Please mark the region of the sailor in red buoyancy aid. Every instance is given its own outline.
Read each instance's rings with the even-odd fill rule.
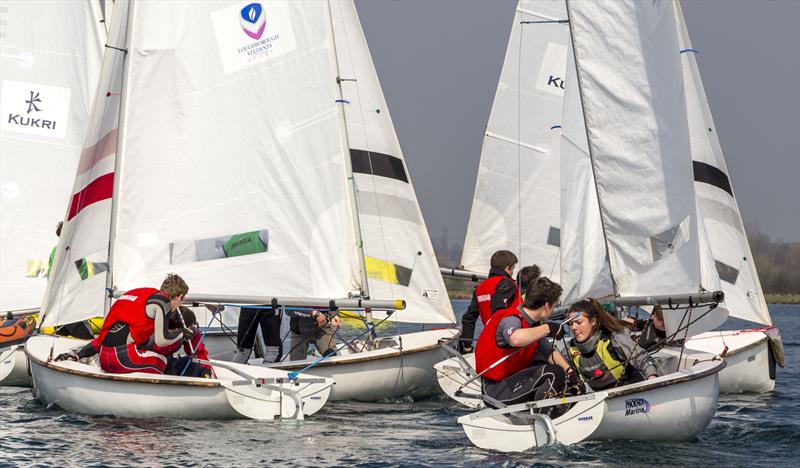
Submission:
[[[193,331],[186,329],[170,330],[168,314],[178,308],[188,292],[188,286],[180,276],[170,273],[159,288],[138,288],[127,292],[114,303],[104,321],[103,326],[98,337],[82,348],[59,355],[56,360],[77,360],[100,353],[100,368],[107,372],[120,373],[142,372],[162,375],[168,368],[168,359],[162,352],[175,344],[179,346],[182,340],[193,338]]]
[[[462,332],[458,347],[463,354],[473,352],[472,345],[477,320],[479,316],[485,326],[489,318],[499,310],[518,305],[521,301],[519,289],[512,277],[514,269],[518,261],[515,254],[506,250],[499,250],[492,255],[490,262],[491,268],[489,272],[489,277],[478,285],[473,293],[472,300],[466,312],[462,317]]]
[[[560,337],[561,325],[548,321],[563,289],[548,278],[542,277],[531,283],[523,303],[497,312],[489,319],[478,340],[475,353],[476,370],[482,378],[483,391],[488,403],[497,402],[508,405],[560,395],[566,388],[567,375],[572,373],[569,363],[552,345],[546,337]]]

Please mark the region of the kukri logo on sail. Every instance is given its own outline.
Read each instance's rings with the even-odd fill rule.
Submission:
[[[60,138],[64,136],[64,126],[68,116],[70,89],[8,80],[3,82],[2,95],[3,99],[0,105],[1,118],[0,125],[4,131],[8,131]]]

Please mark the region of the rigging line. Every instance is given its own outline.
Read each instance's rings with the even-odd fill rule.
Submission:
[[[523,256],[522,247],[522,206],[521,173],[521,78],[522,50],[524,27],[519,27],[519,38],[517,64],[517,84],[516,88],[517,96],[516,110],[517,156],[518,163],[517,178],[518,192],[517,196],[518,214],[518,253],[520,260]],[[525,24],[523,21],[519,24]]]
[[[520,24],[552,24],[557,23],[564,24],[569,22],[569,20],[567,19],[563,19],[559,20],[538,20],[520,21]]]

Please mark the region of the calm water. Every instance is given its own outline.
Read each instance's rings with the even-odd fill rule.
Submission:
[[[675,444],[641,442],[591,442],[568,447],[557,446],[521,454],[508,455],[481,450],[472,446],[455,420],[466,412],[449,399],[437,398],[416,402],[402,401],[379,404],[329,403],[322,412],[303,422],[139,420],[73,415],[54,409],[46,409],[33,400],[28,389],[0,388],[0,466],[114,466],[140,464],[152,466],[283,465],[315,466],[328,465],[384,466],[401,465],[469,465],[502,464],[507,466],[644,465],[687,465],[768,466],[772,468],[795,465],[800,449],[800,391],[798,383],[800,352],[800,306],[770,306],[773,319],[780,327],[786,354],[787,368],[779,369],[775,392],[766,395],[722,396],[716,416],[698,442]],[[460,315],[466,307],[466,301],[453,301]]]

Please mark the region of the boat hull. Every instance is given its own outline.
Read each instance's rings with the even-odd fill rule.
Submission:
[[[517,452],[553,443],[572,444],[589,440],[646,440],[679,442],[694,440],[709,424],[715,412],[719,393],[718,373],[725,365],[720,361],[706,361],[691,368],[651,380],[588,395],[586,400],[579,401],[564,415],[551,421],[546,416],[527,424],[504,415],[492,415],[493,410],[485,410],[458,418],[467,435],[477,447],[507,452]]]
[[[751,330],[723,331],[707,332],[690,338],[686,343],[686,351],[688,355],[684,361],[689,365],[695,359],[694,355],[708,353],[721,355],[727,346],[728,349],[724,357],[727,366],[719,375],[720,393],[725,394],[748,393],[761,393],[773,391],[775,384],[775,359],[771,356],[770,347],[770,338],[762,328]]]
[[[36,335],[27,342],[25,350],[30,362],[35,397],[46,406],[57,406],[69,412],[93,415],[110,415],[120,417],[151,418],[226,419],[238,418],[271,419],[286,417],[302,419],[303,415],[310,415],[320,410],[327,400],[333,383],[329,380],[296,386],[286,383],[282,386],[296,391],[303,410],[298,413],[295,401],[289,394],[269,385],[243,384],[241,374],[247,374],[253,378],[285,378],[287,374],[275,370],[225,363],[223,367],[213,367],[218,379],[208,379],[139,373],[123,374],[106,374],[95,365],[82,362],[48,362],[48,357],[82,345],[84,341]]]
[[[13,386],[30,387],[32,383],[28,369],[28,360],[24,353],[24,344],[16,344],[0,349],[0,386]]]
[[[393,346],[377,350],[334,356],[324,360],[306,372],[310,375],[335,379],[336,383],[331,394],[331,400],[344,400],[371,401],[407,397],[421,397],[440,393],[436,380],[436,376],[433,366],[447,355],[440,345],[443,340],[447,341],[457,338],[459,334],[458,329],[441,329],[381,338],[387,342],[395,342]],[[271,366],[269,367],[292,371],[298,371],[315,361],[309,360]]]

